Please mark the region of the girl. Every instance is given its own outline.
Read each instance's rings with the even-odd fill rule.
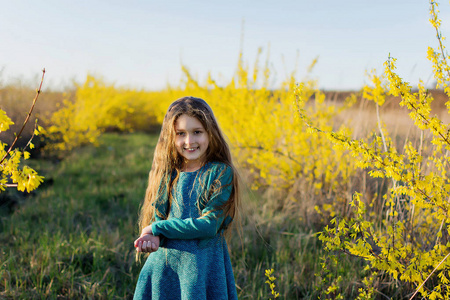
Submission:
[[[155,151],[145,199],[139,218],[141,236],[134,242],[138,252],[150,252],[149,256],[141,271],[133,299],[237,299],[235,283],[224,233],[235,216],[239,202],[238,175],[232,163],[230,151],[211,109],[204,100],[192,97],[186,97],[177,100],[170,105],[163,122],[160,136]]]

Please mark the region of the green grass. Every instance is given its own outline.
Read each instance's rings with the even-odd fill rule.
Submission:
[[[46,178],[47,184],[41,187],[33,196],[24,198],[12,213],[0,212],[0,298],[13,299],[93,299],[131,299],[143,261],[135,262],[134,240],[137,236],[137,219],[139,206],[143,198],[157,136],[136,133],[124,135],[105,134],[99,147],[90,146],[78,149],[60,163],[41,160],[30,161]],[[270,299],[270,290],[266,283],[265,269],[275,268],[276,287],[281,299],[317,299],[319,292],[314,288],[321,284],[321,277],[314,276],[321,271],[320,258],[324,253],[312,230],[301,227],[297,212],[288,213],[275,209],[276,203],[256,194],[247,193],[243,203],[242,236],[235,234],[230,239],[231,258],[238,288],[239,299]],[[353,282],[362,276],[349,257],[343,257],[338,267],[334,271],[333,277],[342,276],[346,282]],[[348,287],[347,295],[353,295],[354,284],[346,283]]]
[[[102,145],[98,147],[87,147],[79,149],[66,159],[57,165],[44,161],[33,161],[45,176],[47,181],[54,180],[51,186],[40,189],[35,197],[29,197],[12,215],[1,217],[0,250],[0,295],[13,298],[55,298],[60,295],[69,298],[130,298],[138,275],[140,266],[134,262],[135,253],[133,242],[136,236],[136,226],[137,214],[145,189],[156,137],[142,134],[131,135],[105,135],[102,139]]]

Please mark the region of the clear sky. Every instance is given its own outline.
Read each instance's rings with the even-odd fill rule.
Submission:
[[[54,88],[70,84],[73,80],[83,83],[88,73],[103,77],[107,82],[122,86],[155,90],[165,87],[167,83],[177,84],[181,77],[181,64],[186,65],[192,73],[202,80],[209,72],[220,81],[228,81],[235,72],[240,50],[243,49],[244,61],[252,67],[259,47],[263,48],[262,61],[270,54],[269,59],[275,74],[274,85],[295,69],[297,60],[297,79],[303,79],[308,66],[315,57],[320,57],[311,75],[319,80],[319,87],[330,90],[360,89],[366,80],[365,72],[374,68],[380,71],[389,54],[398,59],[399,72],[402,77],[415,84],[420,78],[431,85],[431,66],[426,57],[427,46],[436,46],[435,32],[429,23],[429,2],[425,0],[341,0],[251,0],[191,1],[117,0],[47,0],[43,1],[19,0],[0,0],[0,81],[6,82],[20,78],[29,80],[38,77],[42,68],[46,68],[46,84]],[[450,4],[442,1],[440,7],[444,34],[450,38]]]

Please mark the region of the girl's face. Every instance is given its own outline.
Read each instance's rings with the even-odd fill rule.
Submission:
[[[202,124],[197,118],[183,114],[178,117],[175,123],[175,146],[177,151],[185,160],[184,171],[194,171],[201,167],[205,159],[205,154],[209,144],[209,136]]]

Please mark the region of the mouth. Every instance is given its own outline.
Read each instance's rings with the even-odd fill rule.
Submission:
[[[193,147],[191,148],[183,148],[184,151],[188,151],[191,152],[199,149],[199,147]]]

